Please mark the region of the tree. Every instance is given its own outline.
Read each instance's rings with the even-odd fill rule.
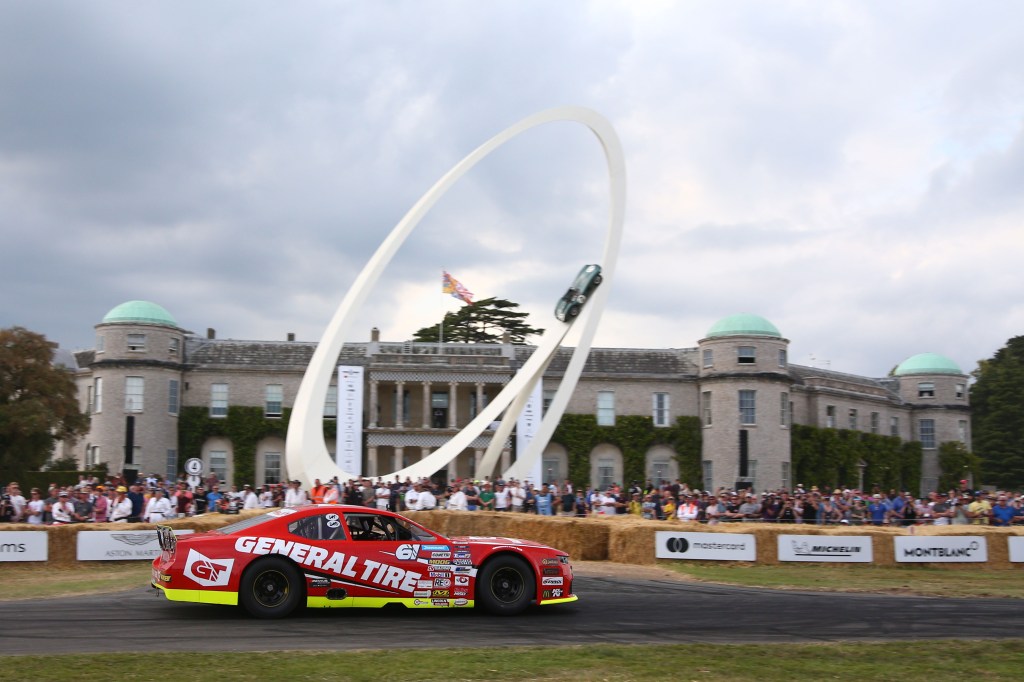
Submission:
[[[420,329],[413,336],[413,340],[423,342],[437,342],[441,340],[443,323],[443,341],[471,343],[501,343],[504,333],[508,333],[513,344],[523,344],[528,335],[543,333],[543,329],[533,328],[524,321],[529,314],[517,311],[519,304],[503,299],[492,297],[461,307],[458,311],[446,313],[442,323]]]
[[[968,450],[964,444],[957,441],[949,441],[941,444],[938,450],[938,460],[941,472],[938,487],[940,491],[960,488],[959,480],[969,479],[971,474],[979,474],[979,458]]]
[[[1016,488],[1024,486],[1024,336],[1013,337],[990,359],[980,361],[978,368],[971,374],[977,379],[971,391],[973,448],[981,460],[984,482],[1004,488]]]
[[[88,419],[79,409],[73,377],[67,370],[53,364],[55,346],[43,336],[20,327],[0,329],[0,481],[27,471],[38,470],[50,457],[56,442],[79,435],[88,428]]]

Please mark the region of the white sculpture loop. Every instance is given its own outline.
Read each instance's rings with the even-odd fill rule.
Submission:
[[[388,263],[431,207],[472,167],[507,141],[536,126],[555,121],[574,121],[589,127],[603,146],[609,175],[610,212],[602,259],[603,281],[576,320],[566,323],[555,321],[541,339],[531,357],[492,402],[446,444],[414,465],[381,476],[428,477],[451,462],[512,403],[478,470],[480,477],[493,469],[508,432],[525,403],[525,399],[546,368],[572,323],[583,324],[581,335],[559,387],[528,449],[504,475],[521,478],[543,451],[561,417],[584,366],[613,281],[623,226],[625,199],[625,166],[621,145],[610,123],[594,111],[578,107],[560,107],[535,114],[501,132],[470,153],[425,193],[394,228],[357,277],[327,327],[305,373],[294,404],[286,440],[286,463],[289,476],[310,487],[314,479],[329,480],[336,475],[342,482],[355,476],[338,468],[327,449],[323,436],[324,403],[333,371],[357,310],[363,305]]]

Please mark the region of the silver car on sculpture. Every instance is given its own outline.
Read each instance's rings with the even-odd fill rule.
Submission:
[[[583,267],[568,290],[557,303],[555,310],[555,315],[558,320],[565,322],[573,319],[579,314],[583,306],[596,288],[603,281],[601,265],[589,264]]]

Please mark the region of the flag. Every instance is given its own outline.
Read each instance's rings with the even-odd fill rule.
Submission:
[[[457,280],[444,270],[442,280],[442,292],[447,293],[456,298],[468,304],[472,304],[472,298],[473,294],[467,289]]]

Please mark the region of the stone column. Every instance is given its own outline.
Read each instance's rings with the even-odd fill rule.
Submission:
[[[457,383],[453,382],[449,382],[449,400],[448,423],[448,428],[453,429],[457,428],[457,421],[456,417],[457,405]]]
[[[400,447],[395,447],[394,451],[393,464],[393,471],[397,471],[404,468],[404,448]]]
[[[369,388],[369,408],[370,412],[368,428],[377,428],[377,422],[379,414],[378,393],[379,384],[378,380],[371,380]]]
[[[474,415],[474,418],[482,412],[484,408],[483,399],[484,401],[484,384],[481,382],[477,382],[475,386],[476,390],[476,415]]]
[[[511,450],[507,447],[502,449],[501,456],[500,455],[501,467],[500,465],[501,472],[507,471],[511,465]]]
[[[420,459],[421,461],[427,458],[431,453],[431,449],[428,447],[421,447],[421,454]]]
[[[378,460],[378,454],[376,446],[367,446],[367,468],[369,477],[374,477],[379,475]]]
[[[404,406],[404,390],[405,382],[399,381],[394,385],[396,386],[395,393],[396,397],[395,408],[395,421],[394,426],[398,428],[403,428],[405,423]]]
[[[475,479],[479,477],[480,465],[485,453],[486,452],[482,449],[474,449],[474,465],[472,475]]]
[[[423,390],[423,398],[422,417],[423,423],[422,425],[424,429],[430,428],[432,424],[431,417],[432,412],[431,397],[431,383],[427,381],[422,382]]]

